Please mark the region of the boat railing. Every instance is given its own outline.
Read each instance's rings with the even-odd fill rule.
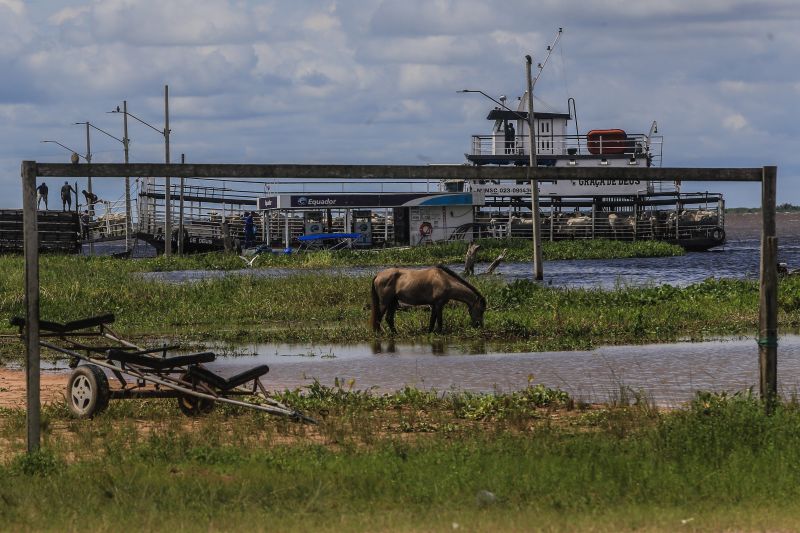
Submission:
[[[659,136],[649,136],[642,134],[628,134],[626,139],[612,138],[606,139],[602,136],[597,136],[590,139],[585,135],[541,135],[536,138],[536,155],[560,155],[564,156],[573,155],[629,155],[650,154],[653,166],[661,166],[663,138]],[[530,155],[530,137],[526,135],[516,135],[513,140],[506,140],[502,133],[490,135],[472,135],[472,156],[493,156],[506,155],[511,156]]]
[[[132,232],[133,220],[130,227],[128,224],[128,218],[126,214],[125,200],[123,196],[115,200],[99,199],[96,203],[92,204],[91,215],[86,234],[89,240],[104,240],[124,238]],[[136,214],[137,210],[136,199],[131,197],[131,212]]]

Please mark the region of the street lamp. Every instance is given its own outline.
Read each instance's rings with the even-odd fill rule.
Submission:
[[[124,119],[126,154],[126,164],[128,161],[127,138],[127,117],[129,116],[163,136],[165,143],[165,161],[168,165],[170,161],[169,134],[170,136],[169,119],[168,96],[168,86],[165,84],[164,98],[165,96],[165,126],[162,131],[142,119],[127,111],[127,102],[123,101],[123,108],[121,111],[118,105],[115,110],[110,111],[110,113],[123,113]],[[164,226],[165,244],[164,253],[168,258],[171,254],[171,192],[170,177],[165,176],[165,222]],[[183,239],[179,237],[179,253],[182,253],[182,245]],[[181,190],[183,190],[183,178],[181,178]],[[126,205],[130,202],[129,197],[126,197]],[[126,189],[130,179],[126,178]]]
[[[535,179],[535,169],[537,165],[533,103],[533,83],[531,77],[531,56],[526,55],[526,64],[528,103],[529,112],[526,117],[506,106],[503,102],[499,101],[481,90],[465,89],[456,92],[463,93],[478,93],[499,105],[502,108],[510,112],[519,119],[528,123],[529,135],[529,164],[527,168],[528,178],[531,185],[531,201],[532,221],[533,255],[534,279],[543,280],[543,272],[540,229],[538,184]]]
[[[57,141],[53,140],[42,140],[39,142],[46,143],[52,143],[57,145],[65,149],[73,154],[74,158],[84,158],[86,161],[86,156],[80,154],[75,150]],[[72,161],[75,162],[77,161]]]

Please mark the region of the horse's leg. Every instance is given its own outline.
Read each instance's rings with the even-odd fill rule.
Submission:
[[[442,315],[444,304],[442,303],[431,304],[431,314],[429,326],[429,332],[437,331],[437,332],[441,333],[442,329]],[[438,322],[438,328],[436,327]]]
[[[383,304],[378,304],[376,311],[375,328],[375,332],[381,332],[381,324],[385,314],[387,310],[387,306]]]
[[[386,315],[386,320],[392,333],[396,333],[395,320],[395,314],[398,306],[396,301],[391,303],[387,304]]]
[[[438,332],[441,333],[443,329],[443,310],[446,305],[447,302],[445,301],[438,306],[437,314],[438,326]]]

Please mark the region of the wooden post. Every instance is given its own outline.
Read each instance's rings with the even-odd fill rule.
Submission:
[[[485,273],[486,274],[492,274],[496,268],[505,258],[507,253],[507,249],[503,249],[501,253],[490,265]]]
[[[222,222],[223,245],[225,253],[230,253],[233,249],[233,247],[230,230],[230,225],[225,215],[223,215]]]
[[[778,304],[777,252],[778,244],[776,233],[776,198],[777,166],[763,167],[762,190],[762,236],[760,274],[759,335],[758,341],[759,349],[760,391],[761,398],[765,400],[767,413],[771,412],[777,399],[777,346],[778,336],[777,332]]]
[[[475,265],[477,251],[480,249],[480,245],[475,243],[471,243],[466,254],[465,258],[464,275],[474,275],[474,263]]]
[[[23,161],[22,166],[24,253],[25,259],[25,295],[26,323],[25,327],[26,365],[27,453],[37,452],[40,445],[40,358],[39,335],[39,267],[38,228],[36,208],[36,163],[32,161]]]

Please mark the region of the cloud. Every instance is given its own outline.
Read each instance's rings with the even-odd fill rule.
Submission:
[[[794,0],[713,0],[690,3],[683,0],[632,3],[619,0],[507,0],[503,2],[476,0],[389,0],[284,2],[275,0],[72,0],[58,3],[0,0],[0,121],[0,204],[17,205],[19,162],[23,159],[64,160],[61,151],[38,141],[49,137],[79,148],[86,142],[75,122],[88,119],[111,132],[120,132],[120,117],[104,113],[127,98],[131,111],[155,125],[163,123],[163,85],[170,85],[174,151],[198,162],[371,162],[375,163],[462,162],[472,134],[485,133],[491,125],[484,117],[493,104],[479,95],[455,94],[458,89],[471,88],[515,99],[524,89],[524,54],[540,62],[560,25],[565,31],[536,87],[539,108],[565,112],[567,97],[576,98],[580,130],[615,127],[645,133],[654,119],[665,134],[665,164],[713,166],[779,164],[781,177],[800,175],[800,156],[791,144],[799,117],[795,105],[800,88],[795,50],[800,49],[800,5]],[[136,161],[162,160],[161,137],[140,125],[131,125],[132,155]],[[99,157],[119,160],[121,152],[113,140],[95,138]]]
[[[723,126],[727,129],[736,132],[740,131],[748,126],[748,122],[746,118],[740,114],[736,113],[728,116],[724,118],[723,122]]]
[[[19,16],[23,15],[25,10],[25,6],[22,0],[0,0],[0,7],[12,12],[15,15]]]
[[[123,43],[140,46],[178,46],[224,44],[247,42],[256,34],[256,27],[249,8],[243,8],[226,0],[171,0],[167,2],[156,0],[95,0],[87,5],[64,9],[54,14],[49,20],[61,31],[67,42],[84,43],[88,40],[103,43]]]
[[[734,93],[747,93],[751,94],[757,92],[759,89],[759,83],[747,82],[740,80],[724,80],[720,82],[720,88],[723,92]]]

